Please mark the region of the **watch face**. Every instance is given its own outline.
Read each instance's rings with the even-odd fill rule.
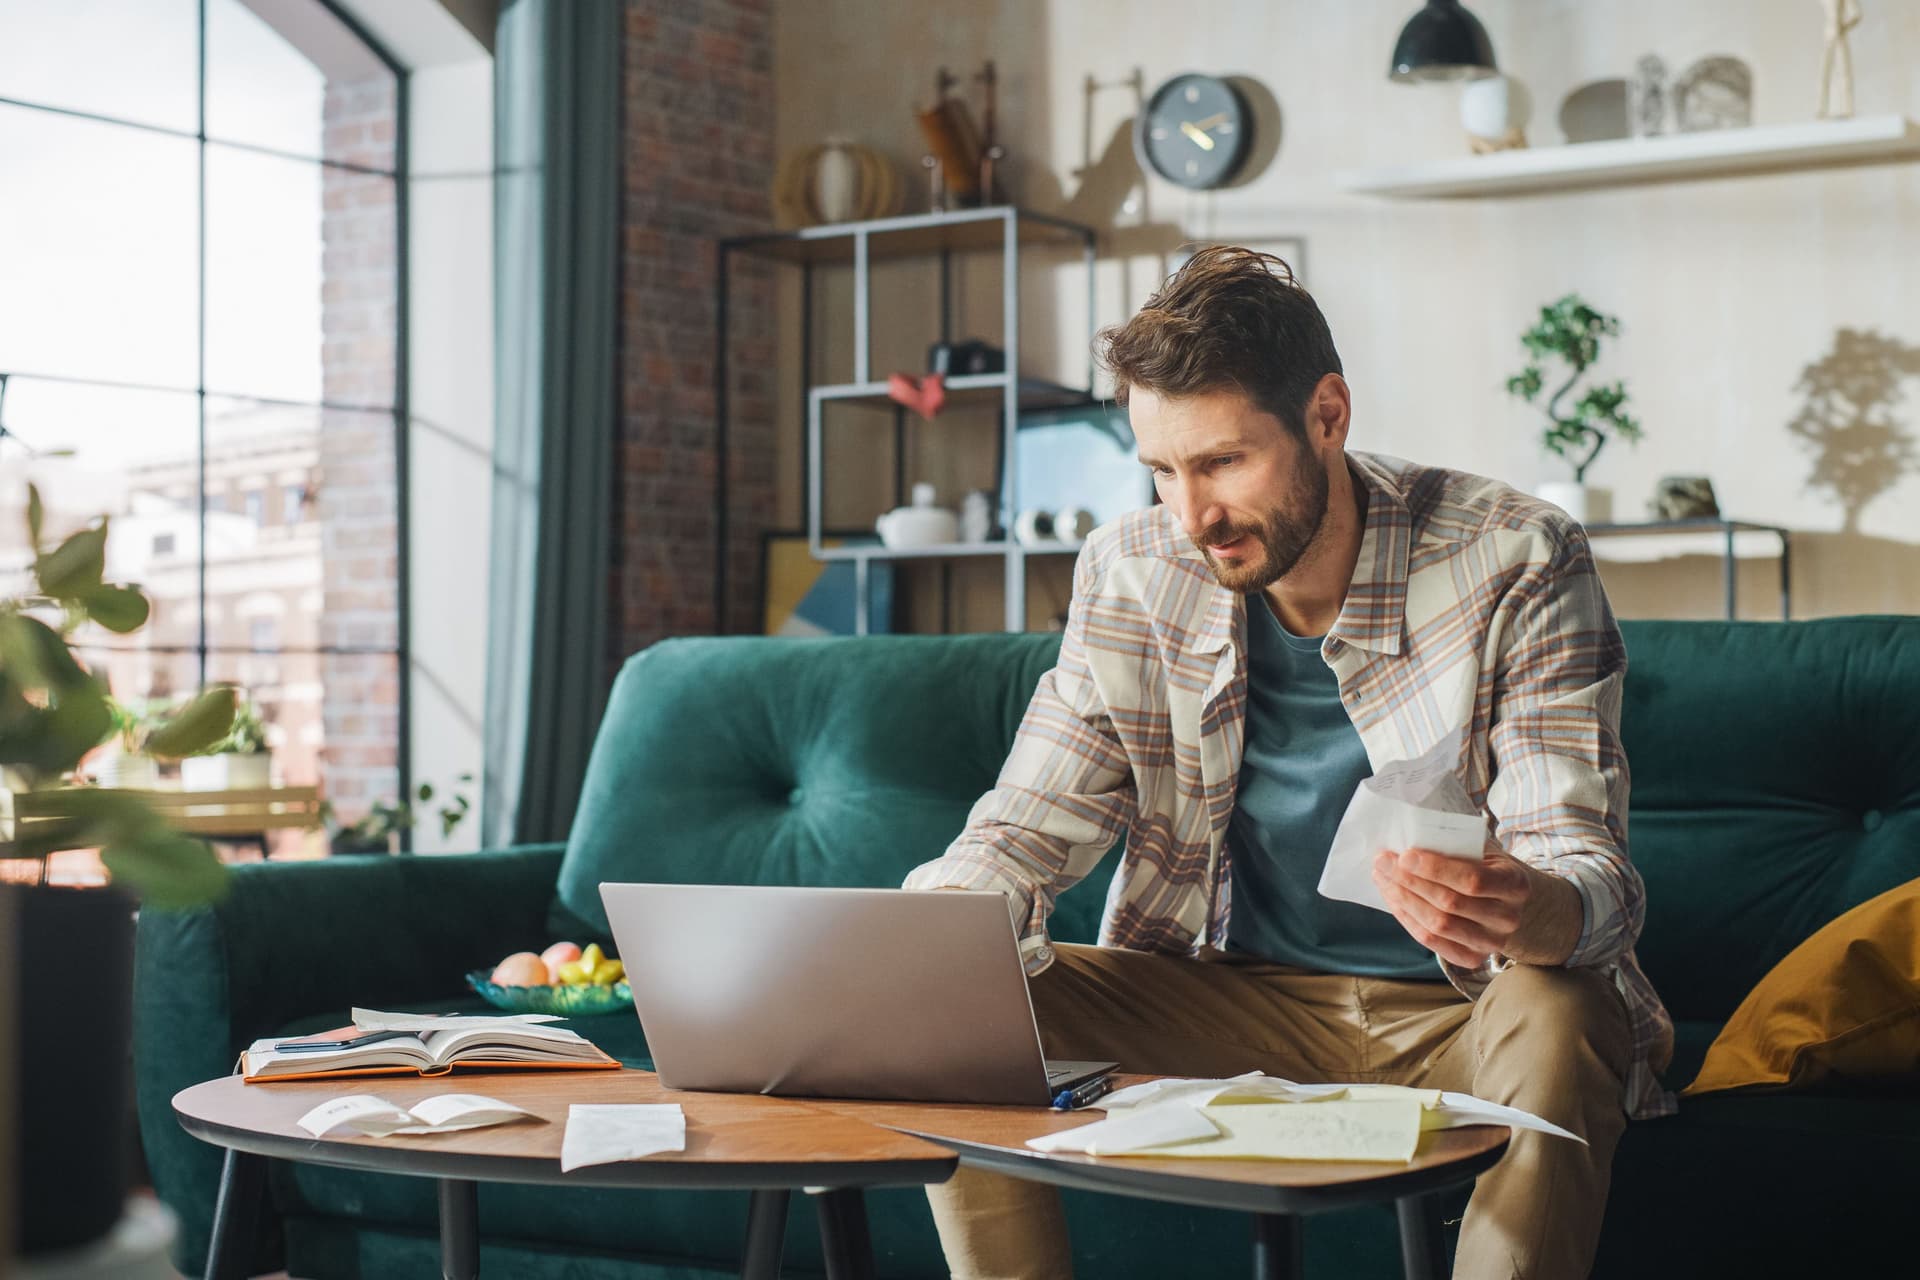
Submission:
[[[1171,182],[1194,189],[1214,188],[1232,179],[1245,159],[1250,139],[1251,117],[1241,93],[1223,79],[1199,74],[1176,75],[1155,91],[1135,125],[1136,150],[1141,163]]]

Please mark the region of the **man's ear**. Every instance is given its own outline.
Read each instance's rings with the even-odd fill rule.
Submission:
[[[1308,423],[1310,438],[1317,444],[1329,444],[1336,447],[1344,447],[1350,423],[1351,411],[1350,390],[1343,377],[1336,373],[1329,373],[1318,382],[1309,403]]]

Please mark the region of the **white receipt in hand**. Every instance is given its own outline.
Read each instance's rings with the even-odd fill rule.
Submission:
[[[1469,860],[1482,859],[1487,841],[1487,823],[1452,770],[1460,749],[1458,733],[1448,736],[1419,759],[1385,766],[1359,785],[1337,829],[1318,888],[1323,896],[1385,910],[1389,910],[1372,878],[1372,865],[1378,853],[1418,848]]]

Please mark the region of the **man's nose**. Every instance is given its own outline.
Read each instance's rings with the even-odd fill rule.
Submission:
[[[1204,532],[1220,523],[1223,512],[1218,503],[1214,501],[1206,486],[1202,484],[1183,485],[1177,499],[1179,505],[1177,509],[1183,527],[1189,537],[1197,539]]]

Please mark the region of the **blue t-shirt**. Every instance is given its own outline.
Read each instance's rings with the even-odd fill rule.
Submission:
[[[1438,979],[1437,960],[1390,915],[1364,906],[1322,897],[1317,890],[1335,831],[1357,787],[1372,772],[1361,741],[1341,702],[1335,675],[1320,655],[1321,639],[1294,637],[1278,622],[1263,594],[1248,597],[1248,688],[1243,761],[1230,825],[1232,894],[1228,928],[1228,949],[1318,972],[1409,979]]]

